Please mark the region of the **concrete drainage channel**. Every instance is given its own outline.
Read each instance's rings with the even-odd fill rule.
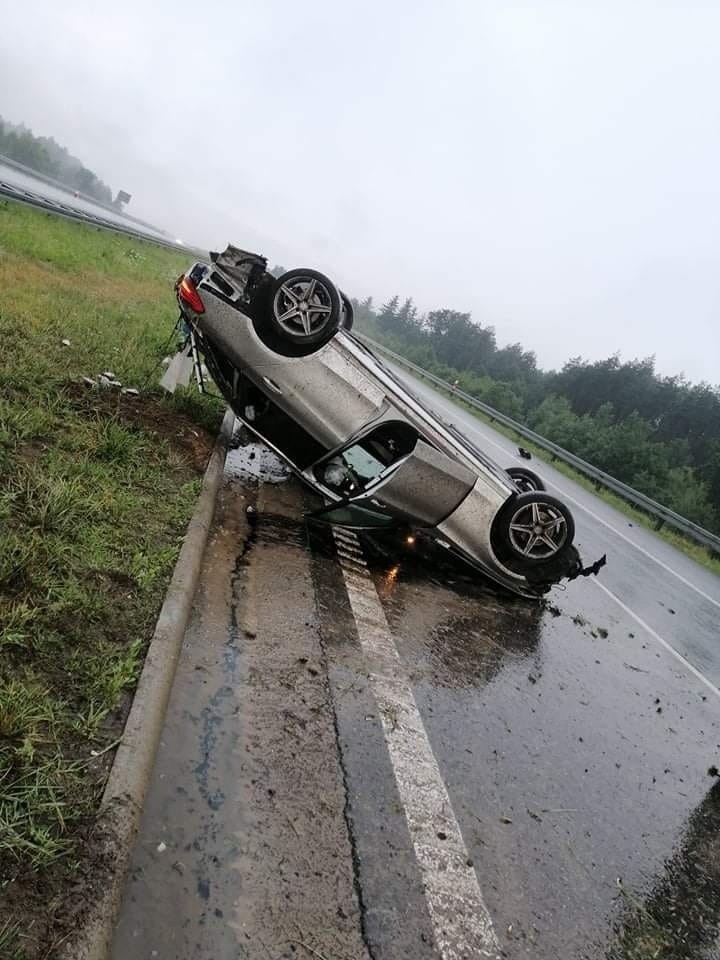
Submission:
[[[215,503],[222,479],[227,452],[235,420],[234,414],[228,409],[224,418],[204,476],[202,488],[182,546],[164,602],[160,612],[121,741],[116,753],[102,800],[97,836],[106,849],[108,872],[100,894],[76,937],[64,944],[59,955],[62,960],[104,960],[108,956],[127,871],[154,762],[183,639],[190,615],[204,551],[213,518]]]

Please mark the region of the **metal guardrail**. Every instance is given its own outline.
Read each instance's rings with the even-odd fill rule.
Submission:
[[[167,232],[120,209],[74,189],[61,181],[48,175],[35,170],[22,163],[0,153],[0,164],[14,169],[28,177],[42,182],[73,197],[79,198],[94,205],[134,223],[152,230],[157,234],[168,237],[168,241],[172,239]]]
[[[184,252],[191,256],[200,252],[195,248],[173,242],[128,225],[122,224],[82,210],[74,206],[50,199],[39,194],[0,180],[0,197],[26,204],[67,218],[101,227],[125,235],[152,242],[162,246]]]
[[[666,523],[716,554],[720,554],[720,538],[624,483],[618,480],[556,444],[546,439],[524,425],[503,414],[459,388],[453,389],[451,384],[368,337],[360,334],[355,334],[372,348],[390,357],[399,364],[406,367],[437,386],[479,410],[492,419],[510,428],[524,438],[550,453],[553,459],[566,462],[579,472],[593,480],[594,484],[606,487],[655,518],[657,530]]]

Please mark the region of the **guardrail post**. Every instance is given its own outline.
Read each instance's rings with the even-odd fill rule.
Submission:
[[[665,522],[664,518],[660,517],[658,517],[655,522],[654,527],[655,530],[659,530],[663,527]]]

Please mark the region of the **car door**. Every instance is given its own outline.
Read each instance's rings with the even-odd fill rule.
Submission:
[[[352,502],[369,506],[380,506],[389,512],[407,517],[425,526],[434,527],[452,513],[468,494],[474,485],[476,477],[470,470],[419,438],[412,452],[367,487],[360,495],[352,498]]]
[[[378,417],[387,404],[385,390],[341,345],[336,337],[314,354],[300,358],[288,358],[275,355],[270,361],[262,357],[254,365],[253,374],[259,386],[304,429],[328,449],[354,434],[366,424]]]
[[[410,521],[426,527],[434,527],[451,514],[470,492],[477,478],[473,472],[437,449],[416,434],[409,439],[407,425],[402,423],[402,436],[398,431],[398,443],[392,444],[392,424],[385,423],[334,453],[315,467],[315,475],[342,495],[343,502],[327,508],[321,513],[327,521],[348,525],[351,518],[358,529],[364,516],[369,528],[381,525],[380,517]]]

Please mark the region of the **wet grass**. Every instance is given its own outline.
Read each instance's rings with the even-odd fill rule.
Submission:
[[[6,960],[24,960],[24,955],[18,943],[21,933],[19,924],[15,923],[5,922],[0,925],[0,957],[6,958]]]
[[[87,842],[112,753],[201,481],[201,471],[213,437],[202,428],[217,429],[220,405],[188,394],[164,400],[154,386],[176,316],[171,283],[187,262],[183,255],[7,203],[0,203],[0,492],[0,957],[33,959],[48,947],[64,918],[63,891],[89,856]],[[140,398],[88,389],[80,379],[110,368],[122,382],[140,389]]]
[[[667,527],[656,529],[655,518],[647,514],[612,491],[594,482],[561,460],[554,460],[549,452],[522,437],[512,429],[494,420],[470,404],[460,399],[450,391],[440,390],[435,383],[427,382],[430,387],[448,398],[499,433],[531,452],[536,458],[552,465],[552,467],[628,517],[632,522],[651,530],[658,536],[715,574],[720,575],[720,558],[704,547],[679,532]]]

